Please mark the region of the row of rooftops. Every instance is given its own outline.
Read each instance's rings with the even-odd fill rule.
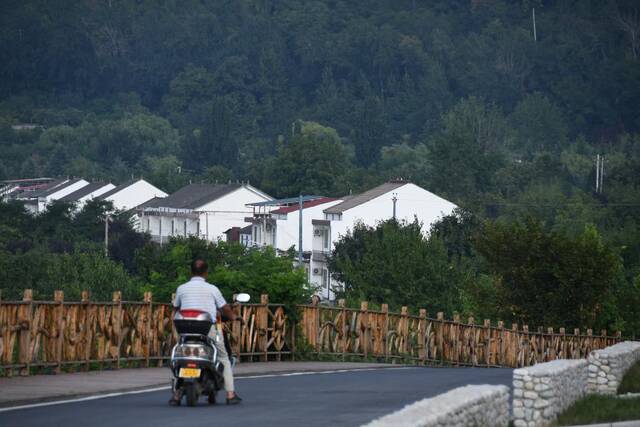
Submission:
[[[121,210],[130,210],[156,196],[166,196],[166,193],[142,179],[132,179],[117,186],[111,183],[103,182],[90,182],[81,178],[36,178],[30,179],[0,181],[0,199],[9,200],[13,199],[21,201],[33,213],[38,213],[45,209],[48,204],[55,201],[78,203],[77,208],[81,208],[84,203],[90,199],[99,200],[107,200],[113,203],[114,207]]]
[[[244,183],[211,184],[199,183],[191,183],[165,197],[154,197],[137,206],[138,210],[197,210],[203,206],[237,190],[242,186],[249,187],[254,191],[265,196],[269,200],[255,203],[248,205],[255,207],[274,207],[269,213],[274,214],[285,214],[297,211],[299,207],[300,197],[295,197],[280,199],[274,199],[259,190]],[[339,214],[394,190],[408,183],[407,181],[391,181],[359,194],[335,198],[320,196],[303,196],[303,209],[321,205],[326,203],[342,200],[341,202],[327,208],[323,212],[329,214]],[[13,194],[8,197],[23,200],[36,200],[40,198],[45,198],[79,182],[82,178],[62,179],[38,178],[37,179],[4,181],[5,186],[14,186]],[[57,200],[68,202],[74,202],[95,192],[109,184],[104,182],[90,182],[77,190],[65,195]],[[132,185],[140,179],[133,179],[100,194],[95,198],[99,200],[105,200]]]
[[[15,184],[14,194],[8,195],[10,198],[23,199],[33,199],[44,198],[59,192],[64,189],[72,186],[84,180],[81,178],[61,178],[57,179],[43,178],[38,178],[33,180],[25,179],[3,181],[5,185]],[[91,182],[77,190],[70,193],[58,199],[60,201],[73,202],[82,198],[110,184],[100,181]],[[137,179],[132,179],[100,195],[97,199],[103,200],[114,194],[119,192],[138,181]],[[40,182],[38,184],[30,184],[34,181]],[[19,185],[23,183],[27,185]]]

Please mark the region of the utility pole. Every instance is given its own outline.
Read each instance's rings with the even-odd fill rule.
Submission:
[[[393,193],[392,201],[393,203],[393,219],[395,222],[396,218],[396,205],[398,200],[397,195],[397,193]]]
[[[603,187],[604,169],[604,155],[597,154],[596,157],[596,193],[601,194]]]
[[[535,12],[535,8],[532,8],[532,16],[533,28],[534,42],[537,42],[537,32],[536,25]]]
[[[104,240],[104,251],[105,257],[108,257],[108,249],[109,241],[108,243],[109,226],[110,216],[107,212],[105,215],[105,219]]]
[[[299,204],[299,225],[298,258],[299,266],[302,267],[303,265],[303,250],[302,248],[303,240],[303,197],[300,193],[298,202]]]

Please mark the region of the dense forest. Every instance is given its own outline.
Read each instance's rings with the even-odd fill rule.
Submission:
[[[338,195],[359,191],[391,178],[407,178],[471,211],[480,218],[506,222],[533,216],[545,231],[579,240],[590,226],[621,260],[627,285],[640,287],[640,4],[633,0],[449,0],[445,1],[245,0],[174,0],[152,1],[114,0],[8,0],[0,3],[0,179],[68,175],[121,182],[135,174],[171,192],[189,181],[246,180],[277,197],[307,193]],[[603,188],[595,192],[595,159],[598,154],[605,157]]]

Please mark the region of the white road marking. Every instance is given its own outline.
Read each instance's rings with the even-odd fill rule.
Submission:
[[[10,407],[0,408],[0,413],[17,410],[73,403],[95,400],[126,395],[139,394],[167,390],[171,389],[170,385],[169,386],[156,387],[138,390],[111,393],[95,395],[77,398],[28,404]],[[280,377],[342,373],[351,372],[372,371],[377,370],[392,369],[396,370],[413,369],[413,367],[381,367],[379,368],[361,368],[345,369],[326,371],[305,371],[274,374],[269,374],[242,376],[236,377],[235,380]]]

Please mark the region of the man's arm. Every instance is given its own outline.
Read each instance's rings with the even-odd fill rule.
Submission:
[[[220,291],[216,288],[214,288],[213,294],[216,306],[228,320],[234,321],[238,318],[235,313],[232,309],[227,303]]]
[[[228,304],[223,305],[220,309],[225,317],[230,320],[233,321],[237,320],[239,318],[236,314]]]

